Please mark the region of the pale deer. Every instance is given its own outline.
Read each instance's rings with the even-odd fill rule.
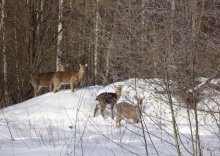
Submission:
[[[116,115],[117,113],[116,122],[116,126],[119,127],[121,126],[121,120],[124,119],[128,120],[132,120],[133,123],[138,123],[141,118],[142,109],[141,108],[143,101],[145,97],[139,98],[136,96],[133,97],[137,100],[137,105],[135,105],[135,106],[126,102],[122,102],[116,105]]]
[[[53,75],[55,72],[46,72],[48,73],[44,73],[34,74],[31,79],[31,83],[34,89],[34,91],[35,97],[39,95],[38,94],[41,88],[44,87],[49,87],[51,92],[52,90],[53,92],[53,85],[52,81]],[[70,66],[67,64],[59,64],[60,70],[61,71],[65,71],[67,70],[67,66]]]
[[[95,105],[93,117],[95,117],[97,111],[99,110],[101,115],[102,115],[103,118],[104,116],[104,112],[107,105],[110,105],[111,113],[111,118],[114,119],[113,110],[114,105],[116,104],[118,99],[120,98],[122,89],[123,86],[119,85],[120,86],[114,86],[116,90],[115,93],[109,93],[105,92],[98,95],[96,99],[97,101],[96,105]]]
[[[83,65],[80,64],[80,69],[77,71],[71,71],[61,72],[57,72],[53,74],[53,87],[54,85],[53,91],[54,93],[59,89],[61,85],[66,84],[70,84],[71,91],[74,92],[74,83],[75,83],[81,79],[82,79],[82,76],[83,78],[85,71],[86,66],[87,68],[87,64]]]

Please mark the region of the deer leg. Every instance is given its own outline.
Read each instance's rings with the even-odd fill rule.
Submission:
[[[35,88],[34,93],[36,98],[38,96],[38,92]]]
[[[54,87],[53,84],[50,84],[50,92],[52,92]]]
[[[36,86],[34,88],[34,93],[36,98],[38,95],[38,93],[40,89],[40,87]]]
[[[114,117],[113,110],[114,104],[111,104],[110,109],[111,107],[111,117],[114,121]]]
[[[94,112],[93,117],[95,117],[96,113],[99,108],[98,109],[98,105],[97,103],[94,109]]]
[[[100,108],[100,112],[103,118],[104,118],[105,112],[105,108],[101,103],[100,107],[101,106]]]
[[[58,83],[54,83],[53,92],[56,93],[57,89],[58,89],[60,84]]]
[[[121,119],[118,115],[116,118],[116,126],[119,127],[121,126],[120,121],[121,123]]]
[[[53,92],[56,93],[57,87],[55,86],[54,85]]]
[[[74,82],[72,82],[71,84],[70,82],[71,91],[74,92]]]
[[[104,113],[105,109],[101,108],[100,111],[101,114],[104,119]]]

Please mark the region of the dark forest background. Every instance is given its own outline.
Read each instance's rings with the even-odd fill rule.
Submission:
[[[150,1],[146,0],[1,0],[0,47],[0,94],[1,106],[5,106],[20,102],[33,97],[33,89],[30,83],[30,79],[33,73],[37,73],[53,71],[57,71],[57,65],[63,63],[69,63],[71,70],[77,70],[80,64],[88,63],[88,68],[80,86],[99,85],[104,85],[131,78],[141,78],[145,79],[152,78],[170,79],[176,82],[186,90],[195,86],[195,77],[209,77],[214,73],[219,71],[220,53],[220,0],[154,0]]]

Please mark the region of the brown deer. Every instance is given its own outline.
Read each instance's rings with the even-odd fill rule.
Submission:
[[[61,72],[57,72],[53,74],[53,87],[54,85],[53,91],[54,93],[59,89],[61,85],[66,84],[70,84],[71,91],[74,92],[74,83],[75,83],[81,79],[82,79],[83,76],[85,72],[85,68],[87,67],[87,64],[83,65],[80,64],[80,69],[77,71],[69,71]]]
[[[99,110],[103,118],[104,116],[104,112],[107,105],[110,105],[111,111],[111,118],[114,119],[113,110],[113,108],[119,98],[120,98],[122,89],[123,86],[119,85],[120,86],[114,86],[116,90],[115,93],[109,93],[105,92],[98,95],[96,99],[98,101],[95,106],[94,110],[94,114],[93,117],[95,117],[97,110]]]
[[[53,89],[53,85],[52,81],[53,75],[55,72],[46,72],[48,73],[44,73],[34,74],[31,79],[31,83],[34,89],[34,91],[35,97],[39,95],[38,94],[41,88],[44,87],[49,87],[51,92]],[[68,66],[70,65],[67,64],[59,64],[60,70],[61,71],[66,71]]]
[[[58,65],[59,67],[59,71],[69,71],[69,63],[65,64],[64,62],[64,64],[60,64]]]
[[[145,97],[139,98],[136,96],[133,97],[137,100],[137,105],[135,106],[130,104],[126,102],[122,102],[116,105],[117,116],[116,119],[116,126],[119,127],[121,126],[121,120],[123,119],[127,119],[127,120],[131,119],[133,122],[134,123],[138,123],[141,118],[141,112],[142,114],[141,108],[143,101]]]

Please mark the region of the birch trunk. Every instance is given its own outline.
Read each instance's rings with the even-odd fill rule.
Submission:
[[[58,24],[58,32],[57,43],[57,47],[56,62],[56,70],[59,71],[59,64],[61,64],[61,60],[62,52],[61,44],[63,37],[62,29],[63,29],[62,21],[63,5],[63,0],[59,0],[59,9]]]
[[[96,0],[96,15],[95,30],[95,42],[94,57],[94,67],[95,81],[95,85],[98,83],[97,78],[97,74],[98,66],[97,68],[98,62],[98,41],[99,25],[100,20],[99,9],[99,0]]]

